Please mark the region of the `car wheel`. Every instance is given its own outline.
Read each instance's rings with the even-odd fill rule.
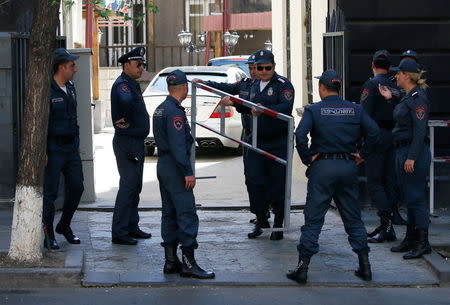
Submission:
[[[145,155],[148,156],[153,156],[155,152],[155,147],[153,146],[145,146]]]

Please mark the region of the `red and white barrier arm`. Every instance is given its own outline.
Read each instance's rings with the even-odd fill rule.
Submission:
[[[279,163],[285,165],[287,164],[287,161],[267,152],[251,145],[243,141],[227,135],[226,134],[222,134],[219,132],[204,124],[199,122],[194,123],[198,125],[209,130],[226,138],[242,145],[257,152],[262,155]]]
[[[217,89],[211,87],[201,83],[191,83],[195,86],[209,92],[215,93],[221,96],[230,96],[230,100],[234,102],[245,106],[249,108],[253,107],[253,106],[259,110],[270,116],[279,118],[285,121],[289,121],[291,117],[287,115],[273,110],[263,106],[259,105],[238,97],[233,96],[227,93]]]

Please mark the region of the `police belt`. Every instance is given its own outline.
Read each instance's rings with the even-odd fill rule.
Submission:
[[[61,145],[66,145],[71,144],[74,142],[75,138],[76,137],[72,135],[69,135],[65,136],[49,136],[49,140],[53,141],[58,144]]]
[[[319,153],[319,154],[316,160],[326,159],[339,160],[345,159],[346,160],[354,160],[355,158],[355,156],[354,156],[349,153]]]
[[[407,146],[411,144],[412,142],[412,140],[410,139],[405,139],[401,140],[395,140],[393,143],[394,147],[397,148]],[[424,141],[425,143],[429,144],[429,138],[425,138]]]

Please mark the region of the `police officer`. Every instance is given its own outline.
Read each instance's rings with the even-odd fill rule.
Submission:
[[[373,232],[369,234],[369,242],[374,243],[381,243],[385,241],[392,241],[396,240],[394,228],[392,224],[393,208],[398,212],[396,205],[398,200],[394,167],[394,161],[395,157],[392,136],[392,130],[394,126],[393,117],[393,109],[400,100],[393,98],[387,100],[382,96],[379,90],[382,86],[388,88],[391,92],[395,91],[399,95],[399,90],[394,82],[389,79],[388,73],[391,66],[391,58],[390,53],[386,50],[379,50],[373,55],[372,68],[374,77],[370,79],[364,84],[360,100],[360,103],[368,115],[376,122],[380,129],[380,141],[377,146],[375,151],[371,152],[366,159],[367,189],[373,205],[377,208],[380,219],[380,226]]]
[[[212,81],[207,81],[205,82],[199,79],[193,79],[192,83],[203,83],[209,86],[233,95],[239,95],[239,97],[246,100],[250,100],[250,89],[254,82],[258,77],[255,62],[255,57],[259,51],[258,51],[249,56],[247,62],[251,78],[244,78],[237,82],[232,84],[228,83],[219,83]],[[230,100],[229,96],[222,98],[221,102],[228,106],[235,106],[237,111],[241,113],[241,118],[243,129],[243,140],[246,142],[251,142],[251,115],[247,113],[243,113],[246,107],[239,104],[235,104]],[[255,188],[248,184],[252,183],[247,178],[248,172],[246,158],[247,160],[248,151],[245,147],[243,156],[245,181],[249,195],[249,198],[253,198],[255,194],[250,194]],[[250,211],[256,215],[256,209],[251,203],[255,201],[250,201]],[[250,221],[254,223],[255,219]]]
[[[402,53],[401,58],[401,60],[406,59],[404,58],[410,59],[417,62],[418,64],[419,60],[419,57],[417,53],[413,50],[410,49]]]
[[[372,277],[368,255],[369,249],[366,236],[366,230],[361,219],[360,204],[358,198],[357,165],[366,152],[370,152],[377,141],[379,133],[379,128],[360,106],[341,99],[338,95],[341,87],[341,78],[336,71],[330,69],[323,72],[319,79],[319,93],[322,101],[305,107],[304,113],[296,131],[296,147],[302,161],[307,167],[308,187],[306,203],[304,212],[305,222],[301,229],[300,243],[297,248],[299,253],[299,261],[297,266],[294,270],[287,273],[287,277],[301,284],[306,283],[308,267],[311,256],[317,253],[319,249],[318,240],[330,202],[334,198],[345,227],[351,247],[358,254],[359,262],[359,269],[354,273],[366,281],[370,281]],[[362,129],[365,133],[365,143],[361,150],[361,157],[356,151],[356,145]],[[311,137],[311,144],[308,148],[308,132]]]
[[[406,58],[401,61],[398,67],[392,68],[396,73],[397,85],[405,90],[406,95],[394,109],[394,119],[396,123],[393,130],[394,144],[396,148],[396,170],[401,188],[401,194],[408,210],[408,222],[406,236],[399,246],[390,249],[394,252],[410,252],[404,255],[404,259],[413,259],[432,252],[428,239],[429,213],[425,198],[426,177],[429,172],[431,157],[427,132],[427,126],[429,117],[430,103],[424,91],[427,86],[425,82],[421,77],[423,72],[419,69],[416,61]],[[383,95],[389,99],[391,95],[389,90],[382,90]]]
[[[118,58],[124,70],[116,80],[111,90],[111,105],[112,119],[115,130],[113,141],[113,147],[120,178],[120,182],[114,209],[112,225],[112,242],[116,244],[131,245],[137,244],[136,238],[150,239],[151,234],[143,231],[139,228],[139,217],[138,213],[139,195],[142,189],[143,169],[145,155],[144,148],[144,141],[150,131],[149,118],[142,95],[139,84],[136,80],[140,77],[145,67],[145,48],[138,47]]]
[[[53,52],[53,76],[51,81],[50,98],[50,112],[49,116],[46,161],[43,194],[43,217],[45,237],[44,246],[48,249],[59,249],[54,233],[53,226],[55,211],[54,203],[57,197],[61,171],[65,179],[64,203],[61,218],[55,230],[58,234],[62,234],[70,244],[80,244],[80,239],[73,234],[70,225],[73,216],[78,206],[82,194],[84,190],[83,181],[82,165],[79,153],[79,127],[77,123],[77,103],[75,87],[72,81],[77,69],[75,61],[80,57],[70,54],[65,48],[59,48]]]
[[[266,216],[271,203],[274,215],[274,228],[281,228],[284,220],[285,178],[286,170],[284,166],[249,149],[246,160],[247,168],[247,176],[250,204],[254,208],[257,220],[253,230],[248,234],[248,238],[255,238],[262,234],[262,228],[269,228],[270,226]],[[275,71],[275,64],[272,52],[265,50],[259,50],[255,57],[255,63],[257,67],[258,78],[250,88],[250,101],[287,115],[291,115],[294,101],[294,88],[288,79],[279,75]],[[258,117],[257,143],[259,148],[279,157],[285,159],[287,154],[287,123],[264,114],[254,107],[250,108],[244,107],[243,111]],[[270,239],[275,240],[283,239],[283,232],[271,232]]]
[[[162,245],[165,250],[165,258],[164,273],[179,273],[183,277],[193,277],[203,279],[214,278],[214,273],[204,270],[198,266],[195,259],[194,252],[198,245],[196,238],[198,231],[199,221],[197,216],[193,191],[196,181],[190,161],[190,152],[194,140],[190,132],[190,127],[181,103],[187,96],[188,90],[186,74],[179,70],[175,70],[166,77],[169,94],[165,101],[156,108],[153,118],[153,125],[155,140],[158,151],[157,175],[159,183],[162,203],[161,235],[163,240]],[[177,248],[180,243],[182,254],[182,264],[177,255]]]

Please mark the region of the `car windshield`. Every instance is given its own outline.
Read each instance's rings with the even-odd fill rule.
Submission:
[[[195,78],[198,78],[205,81],[224,82],[228,82],[227,76],[224,74],[208,74],[195,73],[191,74],[186,74],[187,79],[190,81]],[[163,92],[168,93],[166,78],[169,73],[163,73],[159,75],[157,79],[152,86],[152,87],[157,89],[158,90]],[[198,89],[196,94],[200,94],[211,95],[211,92],[200,89]],[[191,93],[191,84],[189,81],[188,86],[189,90],[188,92],[189,96]]]
[[[217,60],[210,60],[212,61],[208,62],[208,66],[218,66],[229,65],[236,66],[243,70],[247,75],[248,76],[250,75],[248,67],[247,63],[246,65],[246,60],[239,60],[233,59],[235,60],[227,59],[221,59]]]

